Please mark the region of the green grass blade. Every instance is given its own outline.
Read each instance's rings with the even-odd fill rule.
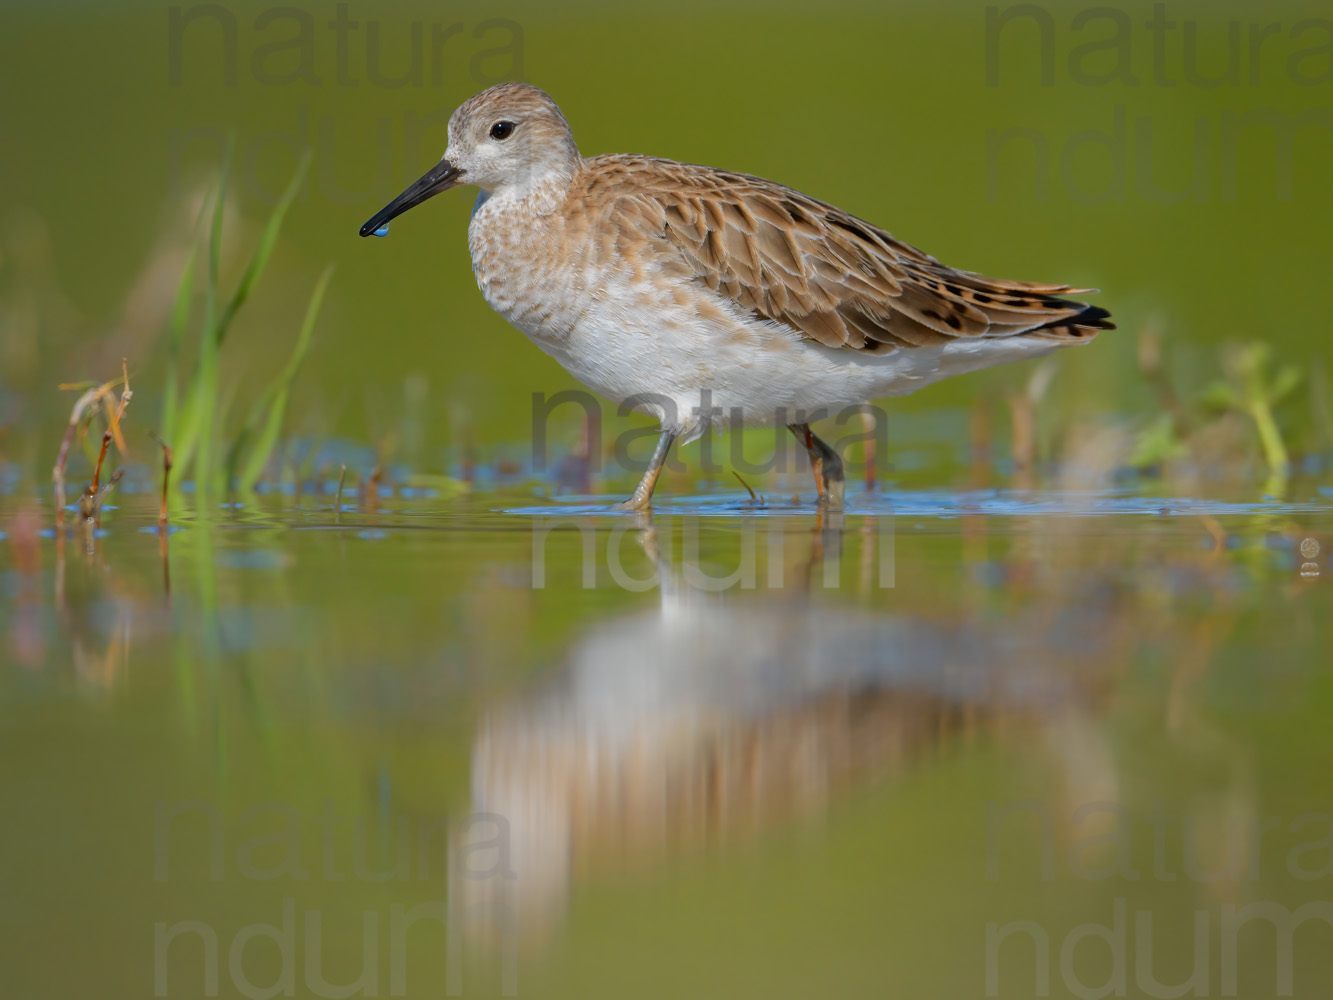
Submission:
[[[187,256],[170,315],[168,353],[165,396],[162,423],[162,436],[169,444],[174,438],[179,393],[178,376],[179,358],[186,328],[188,324],[194,277],[196,250],[193,246]]]
[[[241,460],[270,406],[276,387],[276,380],[264,388],[257,398],[253,401],[242,428],[233,441],[229,449],[226,461],[226,476],[229,483],[239,482],[240,476]]]
[[[217,450],[222,421],[218,406],[220,350],[235,317],[248,299],[271,258],[281,227],[305,180],[312,159],[309,149],[303,153],[292,179],[271,212],[259,240],[244,269],[233,295],[224,303],[220,294],[220,275],[224,213],[233,157],[233,141],[229,139],[210,229],[208,279],[205,285],[203,330],[196,373],[183,400],[178,403],[174,394],[170,397],[177,463],[182,472],[192,469],[199,492],[212,492],[221,479]],[[226,459],[226,473],[233,473],[243,440],[233,445]]]
[[[286,366],[271,386],[272,400],[269,406],[266,420],[257,438],[239,478],[239,486],[244,492],[252,489],[268,462],[279,437],[291,388],[310,347],[314,328],[329,283],[333,273],[333,264],[328,264],[318,279],[308,304],[293,353]]]
[[[225,475],[228,483],[240,483],[240,459],[254,433],[254,426],[262,412],[261,403],[267,405],[268,394],[266,392],[252,407],[244,426],[234,439],[229,447],[225,462]],[[242,484],[241,489],[249,489]]]
[[[1290,466],[1289,455],[1279,427],[1267,400],[1257,399],[1251,402],[1248,409],[1259,433],[1261,444],[1270,471],[1276,473],[1285,473]]]
[[[302,155],[292,179],[273,210],[262,234],[259,243],[249,261],[233,296],[222,313],[218,324],[216,337],[219,344],[224,340],[233,319],[246,300],[265,269],[274,248],[283,222],[303,183],[311,161],[311,155],[308,148]]]
[[[201,494],[211,493],[216,477],[216,461],[214,453],[219,424],[217,416],[217,399],[219,374],[218,357],[221,339],[218,299],[221,247],[224,224],[226,197],[232,158],[232,140],[230,136],[224,164],[218,199],[215,205],[210,236],[210,263],[206,297],[205,320],[197,377],[195,416],[195,433],[198,457],[195,468],[196,487]]]
[[[176,463],[181,472],[176,481],[182,483],[198,453],[193,469],[197,487],[202,491],[210,487],[213,470],[212,445],[216,427],[216,403],[218,384],[218,339],[216,335],[218,292],[222,234],[233,151],[233,137],[229,137],[220,176],[210,229],[208,279],[205,285],[204,313],[199,357],[195,374],[184,407],[184,417],[179,442],[175,445]]]

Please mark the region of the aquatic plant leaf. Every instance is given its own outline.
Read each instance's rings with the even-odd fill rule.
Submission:
[[[1213,410],[1225,410],[1242,407],[1242,402],[1240,395],[1236,389],[1230,382],[1223,380],[1217,380],[1208,386],[1201,392],[1199,400],[1202,405]]]
[[[1300,383],[1302,376],[1301,371],[1295,366],[1289,365],[1280,370],[1267,392],[1267,397],[1270,405],[1276,405],[1291,394]]]
[[[284,369],[265,392],[272,399],[268,406],[266,419],[247,461],[238,478],[239,489],[252,490],[267,464],[279,437],[292,385],[308,352],[312,339],[313,330],[334,268],[331,262],[324,269],[316,283],[307,307],[292,355]]]

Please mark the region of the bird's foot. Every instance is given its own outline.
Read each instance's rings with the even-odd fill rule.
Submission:
[[[825,481],[823,495],[819,497],[818,503],[822,506],[834,509],[843,509],[845,497],[845,482],[840,478],[835,479],[829,478]]]
[[[820,504],[835,509],[842,509],[845,497],[845,479],[842,461],[836,451],[818,438],[814,438],[815,449],[818,453],[818,463],[813,463],[816,478]]]

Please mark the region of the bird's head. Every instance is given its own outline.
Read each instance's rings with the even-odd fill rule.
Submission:
[[[460,185],[475,185],[488,195],[523,194],[553,175],[572,177],[581,161],[569,125],[557,105],[545,92],[523,83],[504,83],[473,96],[452,114],[448,127],[448,144],[442,159],[363,226],[360,232],[365,237],[386,226],[390,220],[438,193]]]

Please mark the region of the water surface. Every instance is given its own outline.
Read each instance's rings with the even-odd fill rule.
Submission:
[[[1043,980],[1058,997],[1123,973],[1131,996],[1202,975],[1219,991],[1233,956],[1240,995],[1270,994],[1287,968],[1299,996],[1325,989],[1327,970],[1317,929],[1301,931],[1288,962],[1263,921],[1230,928],[1227,914],[1252,902],[1295,907],[1324,898],[1332,871],[1327,734],[1330,498],[1310,487],[1305,500],[1188,499],[1133,486],[1112,490],[943,490],[853,494],[843,517],[788,502],[756,504],[744,492],[664,499],[652,518],[607,515],[603,497],[540,498],[519,490],[442,501],[393,488],[373,503],[314,492],[184,509],[160,535],[151,493],[126,493],[92,533],[73,515],[59,533],[36,491],[20,487],[0,501],[0,617],[9,933],[34,945],[9,971],[10,995],[41,995],[49,982],[99,995],[200,995],[215,959],[219,996],[244,996],[289,981],[299,995],[332,995],[335,983],[391,995],[676,996],[1031,995]]]

